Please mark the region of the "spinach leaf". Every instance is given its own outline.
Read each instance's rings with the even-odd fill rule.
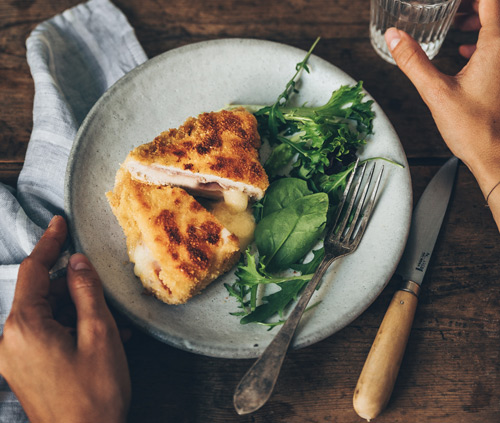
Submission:
[[[256,244],[263,262],[269,272],[275,272],[288,269],[292,264],[296,263],[308,253],[321,236],[326,224],[329,199],[326,193],[317,193],[300,198],[292,202],[285,207],[266,216],[258,223],[255,232]]]
[[[288,102],[296,91],[301,74],[309,71],[308,61],[318,39],[301,62],[296,65],[296,71],[274,104],[256,109],[253,105],[249,107],[257,118],[259,134],[268,140],[271,149],[270,156],[264,165],[270,180],[276,179],[268,189],[263,199],[253,205],[256,222],[255,239],[259,254],[253,255],[247,249],[246,260],[241,261],[236,272],[237,279],[232,286],[226,285],[229,295],[237,299],[240,311],[232,314],[242,317],[241,324],[255,322],[272,327],[281,324],[283,320],[267,322],[277,314],[281,319],[286,308],[299,294],[310,279],[324,256],[324,248],[314,251],[312,260],[304,264],[304,258],[323,235],[327,220],[337,207],[359,150],[367,141],[367,136],[373,133],[373,120],[375,115],[372,109],[373,101],[365,99],[362,82],[352,86],[342,86],[331,94],[330,98],[325,104],[315,107],[307,105],[295,106]],[[277,290],[264,296],[262,305],[257,304],[257,288],[266,289],[275,284]],[[292,269],[300,273],[285,277],[280,271]]]
[[[275,181],[270,185],[262,202],[263,208],[262,217],[265,217],[288,206],[294,201],[312,193],[309,189],[306,181],[296,178],[285,178]]]

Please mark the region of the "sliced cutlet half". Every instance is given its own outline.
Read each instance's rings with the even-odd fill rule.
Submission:
[[[242,194],[256,200],[261,199],[269,184],[267,176],[259,160],[260,137],[257,128],[257,122],[254,116],[242,107],[231,111],[223,111],[200,114],[197,118],[190,118],[179,128],[163,132],[151,142],[140,146],[131,151],[125,161],[124,165],[134,179],[151,184],[179,186],[194,194],[212,198],[240,198]]]
[[[114,190],[107,193],[108,201],[126,236],[129,259],[135,264],[134,272],[140,279],[145,288],[159,299],[168,304],[182,304],[198,293],[219,276],[229,270],[237,261],[240,255],[238,238],[222,226],[215,217],[211,214],[183,189],[169,186],[158,186],[141,183],[132,179],[127,171],[122,168],[117,172]]]

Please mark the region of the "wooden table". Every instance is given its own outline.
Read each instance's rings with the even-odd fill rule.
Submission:
[[[456,187],[425,281],[406,355],[388,408],[376,422],[450,422],[483,423],[500,421],[500,293],[498,285],[500,247],[498,232],[480,191],[468,169],[460,165]],[[415,200],[450,153],[442,141],[429,112],[414,88],[398,69],[380,59],[372,49],[368,36],[369,6],[367,0],[296,0],[281,2],[253,0],[171,1],[153,0],[116,0],[115,4],[126,14],[149,57],[189,43],[217,38],[246,37],[272,40],[307,49],[318,35],[323,38],[314,53],[339,67],[358,80],[363,80],[366,88],[386,112],[399,134],[410,163]],[[218,422],[349,423],[362,421],[352,409],[352,396],[360,371],[397,284],[393,279],[371,307],[350,325],[333,336],[310,347],[289,353],[274,393],[267,405],[252,415],[240,417],[233,411],[232,400],[234,388],[253,360],[219,359],[200,356],[174,349],[137,331],[126,346],[133,386],[130,422]],[[36,24],[76,4],[75,0],[37,1],[0,1],[0,181],[14,185],[22,165],[32,126],[33,85],[25,55],[25,40]],[[444,72],[455,73],[466,63],[456,52],[462,35],[452,30],[434,64]]]

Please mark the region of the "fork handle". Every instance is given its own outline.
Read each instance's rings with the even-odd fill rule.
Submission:
[[[415,289],[398,290],[394,295],[377,334],[365,363],[360,376],[354,393],[353,404],[355,410],[359,416],[370,421],[381,413],[390,399],[403,357],[413,322],[418,299],[418,292],[419,286],[412,281],[405,285]]]
[[[259,409],[265,404],[271,395],[280,372],[281,367],[288,348],[303,313],[308,303],[318,284],[325,272],[335,259],[330,257],[325,257],[318,267],[314,275],[305,288],[299,300],[282,327],[261,356],[253,365],[244,376],[237,387],[234,394],[233,401],[237,413],[241,415],[250,413]]]

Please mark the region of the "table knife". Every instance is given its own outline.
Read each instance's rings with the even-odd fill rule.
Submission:
[[[403,284],[394,295],[377,334],[361,373],[354,393],[353,402],[354,408],[359,416],[369,421],[381,413],[389,401],[401,363],[413,322],[421,285],[445,215],[453,187],[459,160],[454,157],[447,161],[429,183],[414,210],[408,240],[401,260],[396,271],[403,279]]]

